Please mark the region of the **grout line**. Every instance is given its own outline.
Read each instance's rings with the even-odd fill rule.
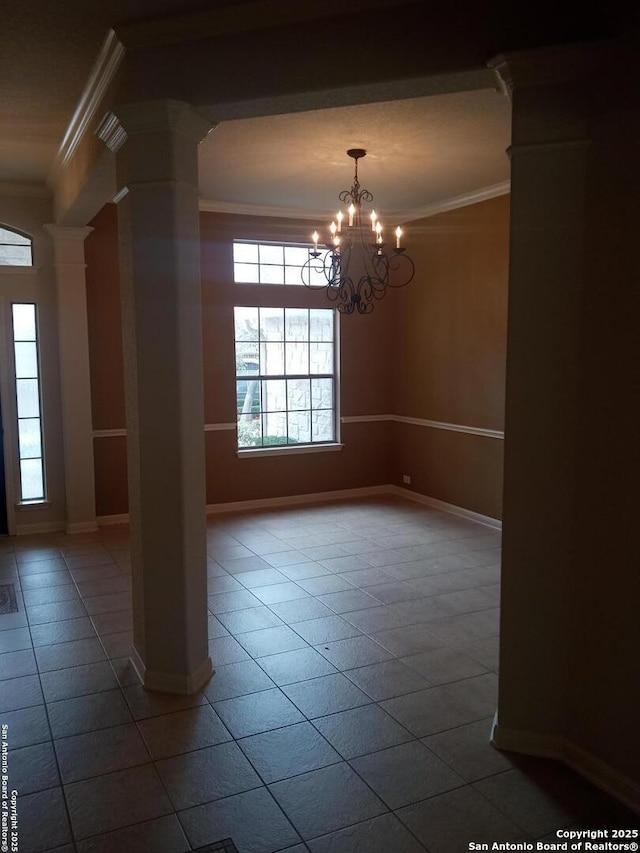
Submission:
[[[35,652],[35,648],[31,631],[30,621],[28,626],[29,630],[37,673],[38,677],[38,681],[42,697],[43,707],[49,731],[51,749],[54,759],[59,781],[59,786],[62,796],[67,822],[67,827],[75,848],[75,834],[74,834],[70,811],[62,778],[62,774],[54,739],[48,707],[42,682],[40,670]],[[25,604],[25,615],[29,621],[28,613]],[[22,587],[20,583],[21,593]]]
[[[133,722],[136,726],[136,728],[149,755],[150,762],[154,765],[155,772],[160,780],[162,787],[166,794],[170,803],[171,803],[174,810],[172,813],[178,815],[178,821],[184,834],[184,830],[180,821],[179,815],[171,798],[158,771],[156,766],[157,762],[152,759],[148,748],[141,731],[140,724],[144,721],[142,720],[133,719]],[[380,708],[380,704],[374,700],[365,693],[362,694],[369,700],[371,700],[364,705],[359,707],[368,707],[371,705],[376,705],[384,713],[396,722],[401,728],[405,730],[409,739],[406,743],[420,741],[419,737],[414,735],[407,729],[398,721],[386,712],[384,709]],[[272,602],[272,604],[266,604],[259,599],[256,606],[266,607],[268,611],[274,614],[278,619],[281,627],[287,627],[287,628],[300,636],[296,630],[295,625],[298,623],[293,623],[287,622],[278,616],[273,609],[273,607],[282,602]],[[317,600],[317,596],[323,593],[319,593],[316,595],[308,594],[300,584],[288,578],[282,582],[293,583],[298,587],[305,593],[304,599],[306,600],[310,599]],[[90,620],[96,635],[106,655],[107,651],[103,640],[103,636],[96,631],[94,620],[92,615],[86,614]],[[352,589],[357,589],[366,594],[369,595],[369,594],[374,596],[375,589],[370,587],[366,587],[358,586],[347,580],[347,582],[351,584]],[[127,700],[124,684],[122,686],[116,674],[116,678],[118,683],[118,688],[126,704],[130,714],[132,715],[131,710],[131,706]],[[340,619],[344,619],[348,623],[348,614],[352,611],[348,611],[345,613],[337,613],[329,608],[328,609],[327,616],[335,617]],[[316,727],[313,722],[313,719],[309,719],[305,713],[301,712],[305,722],[309,723],[325,742],[329,743],[322,733]],[[222,568],[224,571],[224,576],[233,578],[238,581],[239,584],[253,594],[253,588],[244,587],[241,580],[223,567]],[[334,764],[344,764],[359,776],[354,768],[349,764],[349,760],[342,757],[337,750],[335,750],[340,759]],[[276,784],[274,783],[266,783],[262,775],[258,772],[248,756],[247,757],[243,751],[242,753],[249,762],[250,765],[254,767],[258,776],[258,778],[262,780],[263,787],[269,788],[269,784]],[[269,689],[275,689],[279,690],[280,694],[284,697],[296,707],[294,702],[288,698],[281,685],[276,685],[274,682],[274,686]],[[365,632],[353,625],[355,631],[356,629],[359,633],[355,636],[360,637],[366,637],[374,642],[378,642],[373,638],[371,637]],[[229,733],[232,739],[229,743],[233,742],[241,749],[239,742],[245,737],[250,737],[248,735],[241,737],[235,737],[229,730]],[[285,816],[288,822],[293,825],[292,822],[284,810],[280,805],[271,792],[269,791],[270,794],[282,812]],[[231,636],[231,638],[242,646],[242,643],[238,639],[236,635],[232,632],[228,631],[222,622],[221,623],[227,632],[226,636]],[[203,692],[203,696],[205,700],[205,704],[211,708],[215,711],[214,702],[210,700],[208,696]],[[264,672],[266,672],[260,664],[260,659],[251,657],[247,658],[251,660]],[[401,581],[389,574],[389,583],[403,583],[406,581]],[[107,655],[107,659],[112,671],[113,671],[115,675],[114,660]],[[307,641],[304,637],[301,637],[305,644],[302,649],[313,648],[313,645]],[[376,566],[372,566],[371,567],[369,563],[369,567],[374,570],[379,571],[383,574],[386,574],[383,567]],[[294,723],[289,723],[285,726],[279,726],[274,729],[267,730],[270,731],[274,731],[278,729],[286,728],[292,725],[297,725]],[[349,677],[343,674],[345,671],[338,668],[339,667],[335,667],[335,674],[340,674],[347,678]],[[109,728],[113,728],[113,726],[106,726],[99,729],[94,729],[91,731],[103,731]],[[410,624],[425,625],[425,630],[428,630],[428,624],[418,622]],[[275,571],[279,571],[282,567],[268,565]],[[194,752],[208,747],[199,747],[198,750],[190,750],[186,753],[180,753],[183,754],[188,754],[188,752]],[[479,567],[469,566],[463,570],[472,570]],[[399,656],[392,652],[393,656],[392,660],[398,660]],[[450,647],[447,641],[442,641],[444,647]],[[303,774],[295,774],[294,776],[286,777],[287,779],[291,779]],[[121,576],[125,575],[122,570],[118,565],[118,569]],[[73,582],[76,586],[76,589],[80,592],[76,581],[73,578]],[[391,606],[380,601],[380,606]],[[84,597],[80,595],[80,598],[84,607]],[[419,596],[425,599],[433,597],[434,596]],[[118,827],[117,830],[110,830],[110,832],[126,828],[124,827]],[[107,774],[97,774],[97,776],[92,778],[97,778],[102,775],[109,775]],[[243,547],[247,547],[249,551],[252,549],[242,543],[241,543]],[[337,574],[341,574],[338,572],[332,572],[330,576]],[[358,537],[354,534],[354,541],[357,541]],[[386,813],[393,813],[393,810],[389,809]],[[358,821],[354,824],[349,824],[353,826],[363,821]],[[452,616],[464,615],[466,614],[452,614]],[[252,632],[239,632],[240,634],[247,633],[253,633]],[[381,800],[386,808],[388,808],[385,802]],[[375,752],[382,751],[375,749],[371,752]],[[435,595],[443,594],[445,595],[449,593],[447,593],[439,593]],[[248,696],[253,695],[250,693],[243,695]],[[158,714],[157,717],[164,716],[163,714]],[[304,681],[313,680],[315,679],[304,679]],[[217,618],[217,614],[213,614],[215,619]],[[56,621],[69,621],[67,620],[53,620]],[[81,666],[85,664],[78,664],[75,666]],[[317,676],[317,678],[321,678],[326,676]],[[60,644],[47,644],[50,645],[62,645]],[[125,723],[123,724],[117,724],[120,725],[130,725]],[[259,628],[254,629],[255,630],[264,630]],[[272,680],[268,673],[266,673],[268,677]],[[65,737],[73,737],[73,735],[69,735]],[[138,823],[144,823],[148,821],[142,821]],[[359,556],[357,555],[345,555],[348,556]],[[120,611],[108,611],[111,612],[122,612]],[[333,642],[335,641],[329,640],[326,642]],[[225,721],[221,720],[223,726]],[[408,626],[397,626],[400,627],[410,627]],[[351,667],[351,669],[356,668],[360,668],[358,667]],[[383,747],[384,750],[390,747]],[[365,781],[365,785],[370,788]],[[377,643],[380,645],[384,648],[381,643]],[[336,766],[334,765],[324,765],[327,766]],[[274,654],[280,654],[278,651]],[[481,608],[484,609],[492,609],[490,608]],[[309,621],[307,620],[298,620],[301,621]],[[64,641],[67,642],[75,642],[73,641]],[[331,661],[328,662],[333,666]],[[241,698],[239,697],[230,697],[233,698]],[[315,772],[313,771],[304,771],[307,772]],[[47,703],[45,701],[45,709]],[[69,820],[69,824],[71,827],[71,823]],[[403,547],[410,547],[408,546],[400,546]],[[239,612],[237,611],[229,611],[232,612]],[[101,614],[93,614],[96,615],[103,615]],[[81,698],[79,697],[71,697],[74,698]],[[111,771],[114,772],[121,772],[119,771]],[[366,557],[364,561],[366,564]],[[56,755],[56,762],[57,760],[57,753]],[[218,798],[221,799],[227,799],[226,798]],[[352,591],[349,589],[347,592]],[[380,799],[377,794],[375,795]],[[454,537],[456,539],[460,537]],[[316,562],[311,560],[310,562]],[[76,616],[71,618],[77,618]],[[316,618],[322,618],[321,616]],[[444,617],[446,619],[450,617]],[[117,631],[112,633],[118,633]],[[319,651],[316,648],[315,651]],[[368,664],[362,664],[366,666]],[[325,714],[320,716],[326,716]],[[234,796],[233,794],[228,796]],[[106,833],[100,833],[101,835]],[[221,701],[226,701],[224,700],[218,700]],[[333,712],[336,713],[341,713],[339,712]],[[365,753],[368,754],[373,754],[371,753]],[[141,765],[135,765],[138,766],[143,766]],[[108,635],[103,635],[105,636],[110,636]],[[370,592],[367,590],[371,590]],[[65,669],[68,667],[64,667]],[[334,747],[331,748],[335,749]],[[59,773],[59,766],[58,771]],[[66,804],[66,797],[65,802]],[[344,572],[341,573],[344,574]],[[54,750],[55,753],[55,747]]]

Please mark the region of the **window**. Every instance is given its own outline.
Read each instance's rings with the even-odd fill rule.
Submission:
[[[236,240],[233,245],[234,273],[234,282],[275,285],[302,285],[302,267],[309,260],[311,245],[286,245],[271,243],[259,243]],[[315,272],[311,271],[312,276],[318,275],[317,282],[312,279],[311,284],[327,285],[322,269]]]
[[[17,266],[33,266],[32,247],[32,240],[27,235],[12,229],[0,226],[0,265]]]
[[[238,448],[275,446],[311,445],[336,441],[335,311],[328,309],[250,307],[235,307],[236,390],[237,397]]]
[[[37,502],[45,499],[40,387],[36,305],[31,303],[13,303],[12,308],[13,335],[15,366],[18,433],[21,502]]]

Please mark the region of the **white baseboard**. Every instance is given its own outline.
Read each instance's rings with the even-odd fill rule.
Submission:
[[[129,513],[124,513],[122,514],[99,516],[97,518],[97,523],[99,527],[129,523]]]
[[[482,524],[496,530],[502,530],[502,522],[497,519],[391,484],[384,484],[373,486],[259,499],[210,504],[205,507],[208,515],[292,506],[311,505],[332,501],[384,495],[389,494],[404,498],[438,510]],[[110,525],[125,524],[129,522],[129,513],[116,515],[98,516],[97,522],[100,527]]]
[[[154,672],[147,669],[135,647],[131,648],[130,661],[142,685],[148,690],[183,695],[191,695],[201,689],[215,673],[210,657],[206,658],[194,672],[188,675],[180,675],[172,673]]]
[[[621,773],[591,753],[563,737],[505,728],[499,725],[496,714],[494,721],[490,741],[497,749],[506,751],[552,759],[560,761],[635,812],[640,814],[640,783]]]
[[[594,755],[571,742],[564,742],[563,759],[567,765],[621,802],[640,815],[640,783],[619,772]]]
[[[67,523],[66,528],[66,533],[70,534],[81,533],[96,532],[98,529],[97,521],[87,521],[83,522]]]
[[[206,510],[208,515],[222,513],[301,505],[311,505],[336,500],[375,496],[388,493],[390,487],[385,485],[365,487],[286,496],[234,502],[213,504],[208,504]]]
[[[15,528],[15,535],[19,536],[35,534],[52,533],[65,532],[66,526],[64,522],[40,522],[42,523],[28,524],[18,524]]]
[[[437,509],[490,527],[495,530],[502,530],[502,521],[498,519],[478,513],[474,511],[448,503],[396,485],[391,485],[386,487],[387,491],[392,494],[420,503],[433,509]]]

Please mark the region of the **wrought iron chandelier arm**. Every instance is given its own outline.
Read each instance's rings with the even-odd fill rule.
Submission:
[[[359,184],[354,184],[350,190],[343,190],[338,197],[343,204],[353,203],[356,208],[363,203],[371,203],[373,200],[373,194],[369,191],[365,189],[360,189]]]
[[[323,251],[318,250],[318,233],[313,234],[315,249],[309,253],[309,258],[302,267],[302,279],[304,284],[312,288],[325,288],[330,301],[335,302],[338,311],[345,314],[359,313],[366,314],[371,313],[375,301],[382,299],[390,288],[404,287],[414,278],[415,264],[400,246],[401,228],[396,229],[396,248],[387,251],[382,240],[382,226],[374,211],[371,212],[371,231],[362,220],[363,212],[362,205],[373,201],[373,193],[361,188],[358,178],[358,160],[366,155],[365,149],[350,149],[346,153],[355,160],[354,180],[350,190],[343,190],[338,197],[343,204],[349,204],[349,217],[348,224],[343,231],[342,224],[344,217],[341,211],[337,214],[337,222],[331,222],[332,243],[326,243]],[[356,285],[350,271],[359,277]]]

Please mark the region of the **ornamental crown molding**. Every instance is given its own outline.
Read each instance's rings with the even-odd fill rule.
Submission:
[[[566,83],[589,79],[605,63],[612,46],[607,41],[594,41],[559,45],[537,49],[508,52],[497,55],[487,62],[487,66],[494,71],[500,86],[509,98],[515,89],[541,85]]]
[[[401,218],[406,222],[414,221],[495,198],[510,193],[510,181],[506,181],[477,189],[461,195],[440,200],[422,207],[407,211],[391,211],[388,216]],[[327,210],[311,210],[298,207],[276,207],[220,201],[201,198],[199,202],[199,208],[201,212],[264,217],[272,217],[316,220],[327,216]]]
[[[48,182],[50,186],[54,186],[60,173],[71,160],[90,124],[94,118],[107,91],[114,79],[124,57],[125,49],[114,30],[110,30],[105,39],[90,74],[79,101],[62,141],[49,176]]]
[[[118,118],[113,112],[109,112],[104,117],[96,130],[96,136],[104,142],[108,149],[115,153],[119,150],[126,140],[127,135]]]

